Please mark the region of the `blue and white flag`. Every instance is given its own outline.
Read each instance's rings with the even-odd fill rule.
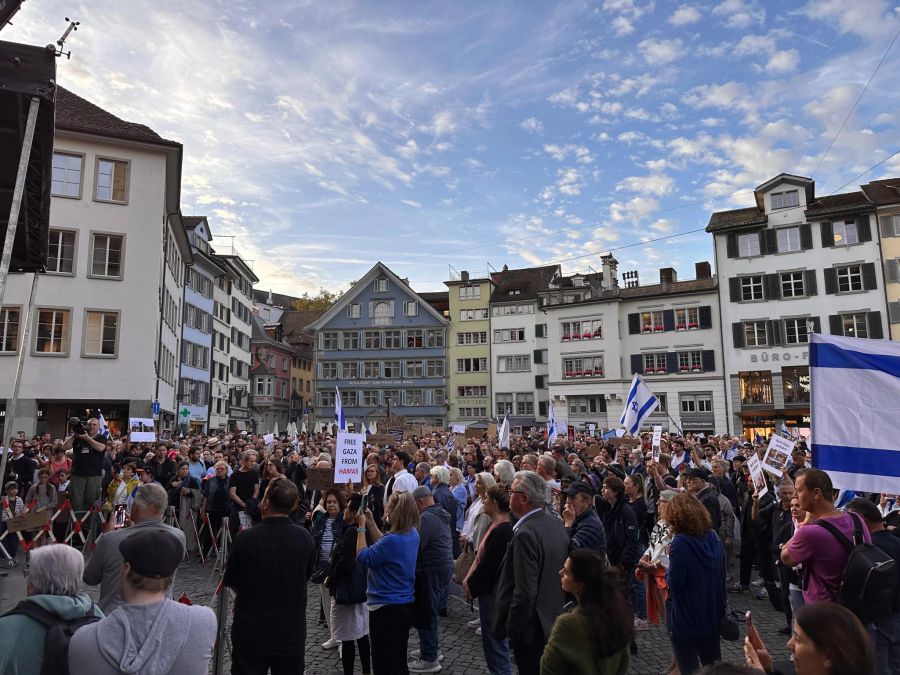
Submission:
[[[508,449],[510,441],[510,429],[509,416],[507,413],[500,424],[498,437],[499,439],[499,447]]]
[[[451,434],[447,439],[446,448],[448,452],[452,452],[454,448],[455,442],[455,435]]]
[[[110,431],[108,426],[101,412],[98,408],[98,420],[100,429],[98,433],[106,439],[109,439],[110,435]]]
[[[340,393],[336,386],[335,412],[334,421],[340,431],[347,432],[347,421],[343,411]]]
[[[617,430],[611,428],[610,430],[602,434],[601,437],[602,440],[608,440],[613,438],[617,438]]]
[[[810,344],[812,447],[813,466],[826,471],[837,488],[861,492],[900,493],[900,437],[897,433],[897,412],[900,408],[900,343],[887,341],[812,334]]]
[[[638,433],[644,421],[659,405],[659,401],[639,375],[635,374],[626,400],[624,409],[620,419],[620,424],[632,435]]]
[[[547,432],[548,436],[547,445],[552,446],[557,436],[557,428],[554,416],[554,408],[552,400],[548,402],[548,417]]]

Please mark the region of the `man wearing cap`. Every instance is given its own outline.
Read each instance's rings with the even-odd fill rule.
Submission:
[[[83,580],[88,585],[101,585],[98,604],[104,614],[109,614],[123,603],[121,578],[122,566],[122,558],[119,547],[122,541],[144,531],[161,532],[173,538],[179,543],[182,558],[185,552],[186,537],[180,529],[164,524],[162,518],[167,508],[168,498],[166,491],[157,483],[145,483],[136,488],[132,502],[130,518],[133,524],[129,527],[109,531],[97,540],[97,547],[85,566]]]
[[[216,617],[211,609],[201,605],[185,605],[169,599],[175,572],[184,555],[183,544],[162,530],[143,529],[117,542],[117,551],[121,560],[122,593],[125,603],[100,621],[82,627],[72,636],[69,646],[69,672],[96,675],[112,675],[120,673],[199,675],[207,673],[216,635]]]
[[[581,548],[594,549],[606,557],[606,535],[602,522],[593,506],[594,492],[591,485],[585,481],[574,481],[563,493],[567,496],[562,516],[565,527],[570,540],[570,550]]]
[[[690,467],[684,473],[686,489],[693,494],[705,507],[709,513],[712,520],[712,529],[717,532],[720,532],[722,516],[717,491],[708,483],[709,475],[705,468],[700,468]]]

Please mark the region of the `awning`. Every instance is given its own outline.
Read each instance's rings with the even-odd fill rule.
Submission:
[[[242,420],[237,420],[236,419],[235,424],[238,430],[242,431],[246,431],[246,423]]]

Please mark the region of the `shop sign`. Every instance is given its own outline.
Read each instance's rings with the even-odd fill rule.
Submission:
[[[346,384],[350,386],[377,386],[381,387],[413,385],[416,381],[412,379],[377,380],[368,379],[366,380],[348,380]]]
[[[808,364],[808,351],[798,352],[787,351],[779,353],[773,350],[769,350],[750,354],[750,361],[753,363],[763,362],[761,363],[790,362],[794,362],[803,365]]]

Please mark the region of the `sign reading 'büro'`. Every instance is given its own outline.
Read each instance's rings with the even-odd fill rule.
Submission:
[[[349,480],[355,483],[361,483],[363,458],[366,436],[365,434],[355,434],[344,432],[338,432],[337,437],[334,473],[334,482],[339,485],[344,484]]]

